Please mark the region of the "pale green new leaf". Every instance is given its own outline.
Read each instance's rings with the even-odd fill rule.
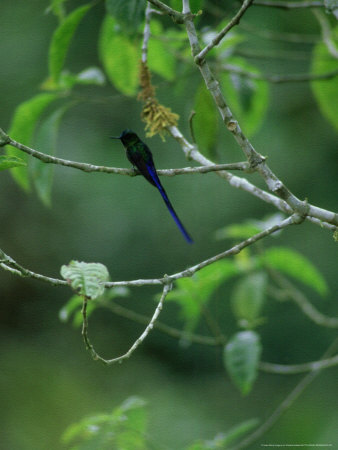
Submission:
[[[231,295],[231,303],[233,312],[238,321],[245,321],[250,326],[254,326],[256,321],[260,316],[263,305],[266,298],[267,276],[265,272],[256,272],[246,276],[237,281]]]
[[[194,108],[196,114],[193,119],[193,129],[197,143],[201,151],[204,155],[213,157],[215,147],[218,137],[218,113],[214,102],[209,92],[203,82],[197,90],[195,95]]]
[[[22,103],[16,108],[8,134],[12,138],[21,143],[29,146],[38,120],[43,112],[52,102],[58,98],[57,94],[53,93],[42,93]],[[29,190],[29,181],[28,172],[25,167],[16,167],[11,170],[11,174],[20,187],[27,191]],[[14,148],[7,146],[7,154],[10,156],[19,156],[24,162],[28,162],[28,155]]]
[[[112,84],[121,92],[126,95],[135,95],[138,85],[139,59],[140,57],[137,45],[129,37],[122,33],[120,27],[112,17],[107,15],[104,20],[101,28],[99,40],[99,54],[107,75]]]
[[[328,287],[326,281],[316,267],[306,258],[301,254],[292,249],[284,247],[270,247],[259,258],[264,265],[279,271],[301,282],[315,290],[318,293],[323,296],[328,293]]]
[[[15,156],[0,155],[0,170],[4,170],[9,169],[15,167],[26,166],[27,164],[24,160]]]
[[[105,288],[104,284],[109,278],[109,274],[107,269],[102,263],[88,263],[75,261],[71,261],[68,265],[63,265],[61,268],[61,275],[79,295],[85,296],[91,299],[95,299],[104,293]]]
[[[338,130],[338,84],[337,77],[333,77],[332,79],[319,80],[311,82],[312,91],[318,103],[320,109],[325,118],[331,123],[336,130]],[[324,42],[320,42],[313,48],[312,73],[315,74],[322,74],[337,70],[338,64],[337,59],[332,56]],[[332,30],[332,38],[334,39],[336,48],[338,48],[338,26],[336,26],[335,30]]]
[[[49,75],[56,84],[58,82],[72,38],[80,22],[86,13],[91,8],[92,4],[87,4],[76,9],[69,14],[55,31],[53,35],[49,49],[49,57],[48,61],[49,65]]]
[[[224,351],[224,360],[225,366],[233,382],[239,389],[244,396],[249,393],[257,376],[258,367],[262,350],[259,335],[253,331],[243,331],[235,334],[226,345]]]
[[[244,132],[249,136],[253,135],[259,129],[263,122],[268,107],[269,91],[268,83],[265,81],[252,79],[240,74],[231,72],[223,72],[220,77],[222,89],[227,103],[234,114],[239,121]],[[236,68],[258,74],[257,68],[247,63],[244,59],[237,57],[226,58],[226,63]]]

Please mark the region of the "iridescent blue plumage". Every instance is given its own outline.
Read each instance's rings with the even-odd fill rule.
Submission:
[[[125,147],[127,156],[132,165],[137,168],[144,177],[154,186],[158,189],[170,213],[181,232],[188,243],[192,243],[193,242],[191,238],[178,217],[157,175],[151,152],[147,145],[141,141],[137,135],[131,130],[124,130],[120,137],[112,137],[115,139],[120,139]]]

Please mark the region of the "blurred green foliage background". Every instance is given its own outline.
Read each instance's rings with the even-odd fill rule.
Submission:
[[[260,375],[250,395],[243,398],[231,383],[222,366],[220,349],[192,345],[186,348],[177,341],[155,330],[130,360],[121,365],[105,367],[93,361],[85,350],[80,331],[60,322],[58,312],[71,294],[69,289],[51,286],[0,271],[1,354],[1,449],[12,450],[61,449],[60,436],[67,426],[89,414],[111,410],[130,395],[138,395],[148,400],[149,430],[155,448],[180,449],[196,438],[208,439],[242,421],[255,417],[264,421],[296,384],[301,376]],[[195,240],[194,246],[187,246],[167,212],[158,193],[142,179],[96,173],[88,174],[58,165],[55,170],[51,209],[44,207],[34,194],[27,195],[15,184],[8,171],[1,172],[0,247],[22,265],[36,272],[58,277],[61,265],[73,259],[106,264],[113,280],[157,277],[181,270],[228,248],[230,242],[214,240],[215,230],[250,218],[261,219],[274,209],[255,198],[232,188],[213,174],[164,178],[163,183],[179,215]],[[321,116],[308,83],[271,85],[269,109],[261,129],[251,140],[259,152],[269,157],[269,165],[296,195],[324,208],[334,210],[337,206],[337,142],[333,127]],[[16,105],[37,94],[47,74],[47,53],[50,40],[57,23],[55,17],[45,13],[47,2],[39,0],[2,0],[0,35],[0,87],[1,93],[0,126],[8,131]],[[125,128],[133,128],[143,139],[145,134],[140,119],[141,104],[134,99],[123,96],[108,83],[103,88],[81,87],[73,94],[79,102],[64,115],[58,138],[58,157],[101,165],[130,167],[120,143],[109,141],[109,135],[117,135]],[[324,372],[277,424],[259,443],[322,443],[337,445],[337,368]],[[271,300],[263,314],[268,319],[260,328],[264,361],[292,364],[318,359],[333,339],[335,331],[314,325],[291,303],[278,303]],[[278,239],[279,243],[296,249],[314,262],[329,284],[331,294],[324,301],[309,291],[310,300],[325,314],[338,316],[336,250],[331,233],[308,223],[301,226],[288,228]],[[250,62],[268,73],[294,73],[310,71],[311,46],[264,40],[252,33],[242,49],[273,53],[277,58],[250,58]],[[90,336],[99,352],[109,358],[124,353],[143,330],[143,326],[98,310],[90,320]],[[290,33],[321,34],[311,11],[281,11],[276,9],[252,7],[243,20],[244,26]],[[67,58],[67,67],[75,73],[91,65],[101,66],[97,54],[98,34],[105,11],[103,1],[88,13],[79,27]],[[189,137],[188,117],[193,107],[195,92],[201,82],[197,68],[193,75],[178,74],[185,84],[168,83],[154,76],[159,100],[181,116],[179,127]],[[189,166],[176,142],[169,138],[164,142],[156,136],[148,141],[158,168]],[[218,291],[210,307],[219,317],[223,333],[230,336],[237,328],[228,303],[230,283]],[[132,288],[132,296],[122,304],[150,316],[155,306],[153,298],[157,288]],[[221,127],[216,152],[219,162],[239,161],[244,158],[227,130]],[[160,320],[179,328],[181,324],[177,306],[167,303]],[[199,26],[215,25],[220,19],[207,12]],[[278,58],[281,51],[298,54],[298,59]],[[69,12],[82,2],[68,1],[65,6]],[[254,174],[249,179],[263,187],[262,181]],[[205,326],[201,325],[199,332],[207,333]],[[168,19],[163,21],[164,26],[172,26]],[[228,18],[232,10],[227,4]]]

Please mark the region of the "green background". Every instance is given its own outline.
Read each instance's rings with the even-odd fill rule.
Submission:
[[[244,399],[231,383],[222,366],[221,350],[193,345],[187,349],[177,341],[155,330],[129,361],[107,368],[92,360],[84,347],[80,331],[60,322],[57,313],[71,295],[68,288],[55,287],[0,271],[1,318],[0,345],[1,421],[1,448],[8,450],[62,448],[59,437],[68,425],[90,414],[109,411],[130,395],[139,395],[148,401],[149,429],[155,448],[179,449],[198,438],[208,439],[242,421],[256,416],[264,421],[297,383],[301,376],[280,376],[261,373],[250,395]],[[61,267],[72,259],[106,264],[113,280],[160,277],[181,270],[228,248],[231,243],[214,240],[214,233],[220,227],[252,218],[259,219],[275,211],[272,207],[245,193],[232,188],[213,174],[163,178],[163,183],[176,210],[195,241],[194,246],[187,246],[155,190],[142,179],[96,173],[86,174],[74,169],[56,166],[52,208],[44,208],[35,195],[24,194],[5,170],[0,175],[0,247],[26,268],[57,278]],[[260,130],[252,139],[257,151],[269,157],[269,165],[299,198],[308,198],[311,203],[333,211],[337,206],[337,141],[332,126],[321,116],[308,83],[272,85],[269,111]],[[3,0],[1,5],[0,48],[0,89],[1,93],[0,126],[7,131],[17,104],[38,94],[38,87],[47,75],[47,55],[49,42],[57,23],[53,15],[45,15],[46,1]],[[90,98],[69,110],[63,118],[58,139],[58,157],[101,165],[129,167],[121,143],[109,140],[109,135],[117,135],[125,128],[132,128],[144,139],[143,125],[140,119],[141,104],[134,99],[123,97],[109,83],[103,88],[81,88],[77,95]],[[337,368],[324,371],[281,420],[251,448],[259,448],[260,443],[316,443],[337,445]],[[268,321],[259,329],[263,344],[263,360],[287,364],[317,360],[334,338],[334,331],[314,325],[291,303],[277,303],[271,299],[263,312]],[[336,301],[337,283],[336,249],[330,232],[306,222],[303,226],[287,228],[277,242],[292,247],[312,260],[328,281],[331,293],[325,301],[305,289],[311,300],[323,313],[334,316],[338,311]],[[98,310],[90,321],[90,336],[99,352],[108,358],[123,354],[143,331],[142,326]],[[67,67],[75,72],[91,65],[98,65],[97,38],[104,11],[102,3],[88,13],[78,29],[67,59]],[[252,7],[244,20],[252,25],[282,31],[320,34],[315,21],[308,11],[287,12]],[[197,69],[187,80],[182,92],[175,91],[175,82],[169,85],[159,78],[154,78],[159,99],[182,117],[178,126],[189,137],[187,119],[193,106],[193,95],[201,79]],[[188,165],[177,143],[169,138],[165,143],[156,137],[147,141],[152,150],[157,168],[183,167]],[[309,71],[310,59],[309,45],[295,47],[308,58],[296,60],[249,60],[269,73]],[[212,304],[213,311],[220,316],[220,324],[225,334],[230,335],[238,329],[228,303],[231,283],[217,292]],[[132,288],[132,296],[122,304],[150,316],[154,308],[155,287]],[[217,151],[220,162],[240,161],[244,156],[225,128],[221,130]],[[179,328],[181,324],[176,305],[167,303],[160,319]],[[249,47],[278,53],[282,44],[264,42],[253,36]],[[256,174],[248,178],[263,187]],[[68,11],[82,3],[68,2]],[[285,51],[292,51],[292,46],[285,44]]]

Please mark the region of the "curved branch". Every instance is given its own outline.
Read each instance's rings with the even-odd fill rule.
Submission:
[[[82,311],[83,317],[83,325],[82,332],[85,343],[87,348],[91,353],[94,360],[98,360],[102,362],[107,365],[113,364],[117,362],[121,362],[124,360],[129,358],[144,340],[148,336],[149,332],[153,329],[155,323],[162,309],[164,300],[171,289],[172,285],[169,281],[168,283],[164,284],[163,291],[158,304],[152,317],[150,321],[144,331],[140,336],[129,349],[126,353],[118,357],[111,359],[105,359],[98,354],[95,350],[93,346],[90,342],[88,337],[88,333],[87,306],[87,299],[84,299],[83,307]]]

